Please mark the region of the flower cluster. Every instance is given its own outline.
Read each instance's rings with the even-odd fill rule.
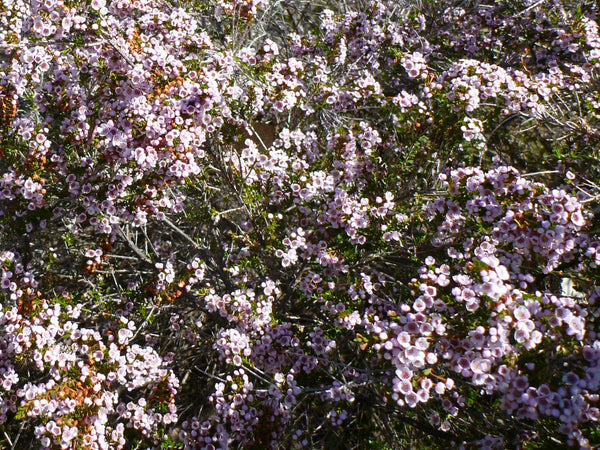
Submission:
[[[10,309],[0,315],[0,323],[6,334],[1,343],[3,375],[2,390],[2,424],[8,420],[7,414],[12,413],[22,420],[38,419],[40,423],[35,428],[35,435],[43,448],[70,448],[81,446],[92,448],[124,448],[127,442],[124,437],[125,430],[130,429],[149,442],[161,436],[156,431],[178,421],[174,399],[179,382],[166,366],[167,360],[159,356],[152,348],[129,344],[135,329],[134,322],[124,319],[120,329],[113,332],[107,330],[104,336],[98,331],[80,326],[77,321],[82,313],[81,307],[67,307],[64,311],[58,304],[50,305],[46,300],[30,300],[28,319],[19,312],[26,307]],[[37,374],[24,379],[21,371],[26,368],[28,374]]]

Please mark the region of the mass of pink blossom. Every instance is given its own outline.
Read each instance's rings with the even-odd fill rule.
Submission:
[[[600,440],[600,32],[595,2],[532,0],[421,1],[367,0],[285,2],[269,0],[2,0],[0,10],[0,448],[72,449],[461,448],[597,448]]]

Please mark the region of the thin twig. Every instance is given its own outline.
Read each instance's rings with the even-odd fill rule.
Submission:
[[[124,52],[111,37],[108,36],[103,34],[103,38],[104,38],[106,43],[110,44],[114,49],[131,67],[135,67],[136,63],[127,55]]]
[[[152,262],[148,257],[131,239],[128,234],[125,233],[121,228],[122,227],[118,227],[119,234],[124,238],[132,250],[144,261],[150,264],[152,264]]]
[[[59,45],[74,45],[74,42],[70,41],[40,41],[36,42],[21,42],[17,44],[0,44],[0,50],[16,49],[26,47],[46,46]],[[84,46],[94,46],[101,45],[105,43],[104,41],[97,41],[84,44]]]
[[[522,16],[525,13],[535,8],[544,2],[546,0],[540,0],[526,8],[517,14],[516,14],[515,18],[516,17]]]
[[[198,243],[195,242],[195,241],[176,225],[166,217],[165,216],[162,220],[185,239],[192,244],[195,248],[199,249],[201,248]]]
[[[144,320],[142,324],[138,327],[131,340],[134,341],[137,336],[142,329],[145,328],[156,309],[156,305],[153,305],[150,311]]]
[[[548,170],[546,171],[542,171],[524,174],[520,175],[523,177],[529,177],[533,176],[549,174],[552,174],[561,173],[557,170]]]
[[[17,435],[14,441],[14,442],[11,443],[11,450],[15,450],[17,447],[17,443],[19,439],[26,423],[22,422]],[[7,437],[5,432],[5,435],[9,441],[10,444],[10,439],[8,439],[8,435]]]
[[[9,444],[10,446],[11,444],[11,448],[14,448],[14,445],[7,433],[4,431],[3,433],[5,437]]]
[[[194,366],[194,369],[203,374],[209,377],[209,378],[213,378],[219,380],[220,382],[227,383],[227,381],[217,375],[208,373],[202,369],[201,370],[198,366]]]

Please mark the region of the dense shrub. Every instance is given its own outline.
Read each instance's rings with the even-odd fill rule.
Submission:
[[[0,446],[9,448],[307,448],[588,447],[600,445],[599,215],[600,34],[593,5],[566,1],[424,2],[365,1],[321,2],[122,0],[14,0],[0,4]]]

